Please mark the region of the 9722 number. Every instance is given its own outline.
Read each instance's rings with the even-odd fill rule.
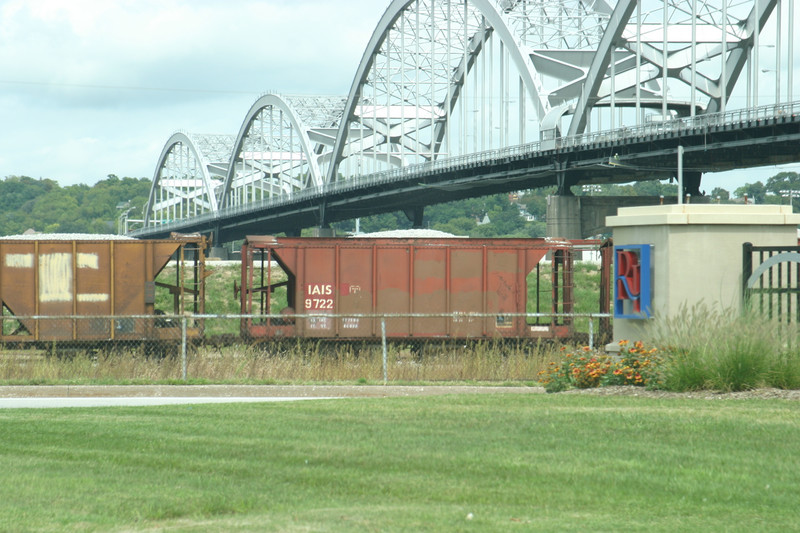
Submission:
[[[305,298],[305,310],[334,310],[334,300],[331,298]]]

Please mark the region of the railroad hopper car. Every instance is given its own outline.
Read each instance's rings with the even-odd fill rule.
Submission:
[[[278,238],[270,236],[248,236],[242,247],[241,311],[243,315],[257,315],[241,319],[242,337],[261,340],[292,337],[353,340],[381,338],[381,315],[415,315],[385,318],[387,338],[479,339],[484,338],[565,338],[573,336],[573,323],[569,317],[524,317],[524,313],[571,313],[573,309],[573,288],[572,271],[574,242],[548,239],[473,239],[451,238],[422,239],[394,238]],[[551,268],[539,268],[548,252],[551,258]],[[277,300],[286,308],[276,309]]]
[[[175,323],[159,316],[204,312],[204,250],[206,245],[204,237],[175,235],[169,240],[101,239],[93,240],[89,235],[61,240],[46,236],[35,239],[0,239],[0,301],[2,308],[0,319],[0,341],[15,343],[104,343],[111,342],[180,340],[182,333]],[[174,280],[155,280],[171,259],[176,264]],[[168,291],[171,308],[156,310],[156,292]],[[202,324],[197,322],[187,329],[187,337],[202,337]]]

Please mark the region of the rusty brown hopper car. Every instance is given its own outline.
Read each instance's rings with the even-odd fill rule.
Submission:
[[[159,314],[204,313],[204,259],[205,238],[198,236],[176,236],[168,240],[119,240],[83,238],[56,239],[43,236],[36,239],[0,239],[0,301],[2,305],[1,328],[3,342],[61,342],[84,343],[112,341],[156,341],[181,338],[180,328],[166,327]],[[156,285],[171,293],[171,308],[157,311],[155,307]],[[157,282],[156,278],[171,259],[177,261],[175,280]],[[188,336],[199,336],[203,333],[194,323]]]
[[[573,307],[572,276],[573,244],[569,241],[542,239],[277,238],[270,236],[248,236],[242,247],[241,311],[243,315],[268,315],[242,319],[242,332],[245,337],[260,339],[296,337],[334,339],[368,339],[381,337],[381,319],[375,315],[394,314],[433,315],[425,316],[390,317],[386,321],[386,337],[475,339],[484,338],[560,338],[572,336],[572,321],[567,317],[539,318],[519,316],[527,312],[570,313]],[[543,269],[545,279],[537,278],[540,263],[550,251],[553,268]],[[529,290],[538,300],[529,302]]]

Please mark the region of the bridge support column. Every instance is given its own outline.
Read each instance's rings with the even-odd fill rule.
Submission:
[[[404,213],[408,219],[412,222],[412,226],[415,230],[423,227],[424,210],[424,206],[418,206],[410,208],[404,210]]]
[[[334,237],[335,235],[334,229],[329,226],[324,227],[316,227],[312,229],[312,237]]]
[[[700,188],[702,173],[694,171],[688,172],[684,171],[683,182],[683,196],[689,195],[693,198],[698,197],[703,195]]]
[[[228,259],[228,253],[223,244],[220,238],[220,229],[217,225],[212,231],[209,237],[210,245],[206,253],[207,257],[211,257],[226,260]]]
[[[326,210],[327,204],[325,200],[320,202],[318,218],[318,226],[312,229],[312,237],[335,237],[335,231],[330,225],[326,218]]]
[[[574,183],[567,179],[566,169],[567,167],[567,161],[554,161],[554,168],[556,172],[557,188],[556,194],[560,196],[572,196],[573,194],[570,188]]]
[[[222,246],[218,246],[216,245],[211,247],[208,251],[208,257],[223,260],[228,260],[228,251]]]
[[[546,233],[547,237],[555,238],[578,239],[583,238],[581,228],[581,217],[580,198],[575,196],[552,195],[547,198],[547,212]]]

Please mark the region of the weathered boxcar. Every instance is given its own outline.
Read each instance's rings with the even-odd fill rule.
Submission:
[[[96,239],[87,235],[59,239],[55,237],[0,239],[0,301],[2,308],[0,319],[0,339],[4,342],[27,343],[96,343],[112,341],[159,341],[181,338],[181,330],[160,316],[160,314],[204,313],[204,237],[175,235],[170,240]],[[155,281],[158,275],[171,259],[177,262],[175,281]],[[171,308],[156,310],[156,286],[171,293]],[[202,325],[193,324],[186,334],[194,338],[202,335]]]
[[[475,339],[484,338],[561,338],[572,336],[573,324],[568,317],[533,318],[519,315],[526,313],[571,313],[573,308],[572,268],[574,244],[569,241],[545,239],[473,239],[451,238],[426,239],[388,238],[278,238],[270,236],[248,236],[243,244],[240,301],[242,315],[273,315],[244,318],[241,325],[243,337],[255,339],[296,337],[334,339],[365,339],[381,337],[381,320],[377,315],[416,315],[386,318],[386,337]],[[539,265],[549,252],[552,264],[543,280],[539,276]],[[275,307],[278,299],[285,308]]]

